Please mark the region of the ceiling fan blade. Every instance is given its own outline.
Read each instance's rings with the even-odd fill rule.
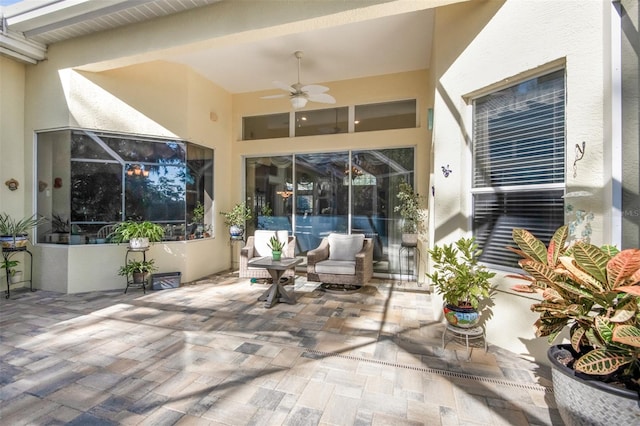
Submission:
[[[279,95],[274,95],[264,96],[259,99],[273,99],[289,97],[291,95],[283,94],[277,94]]]
[[[325,93],[322,93],[318,94],[309,94],[308,97],[309,101],[324,103],[331,104],[335,104],[336,100],[332,96]]]
[[[307,92],[309,94],[317,94],[324,93],[330,90],[329,89],[329,88],[324,86],[312,84],[310,85],[306,85],[300,88],[303,92]]]
[[[292,87],[291,86],[279,81],[272,81],[273,85],[276,86],[276,87],[289,92],[294,93],[297,91]]]

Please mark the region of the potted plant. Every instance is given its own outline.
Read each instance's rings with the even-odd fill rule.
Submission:
[[[52,227],[51,242],[69,243],[69,236],[71,229],[70,221],[59,214],[54,213],[52,214],[51,223]]]
[[[225,218],[224,222],[229,228],[231,239],[242,239],[244,232],[245,221],[252,219],[252,213],[250,207],[249,209],[244,202],[236,204],[229,212],[220,212]]]
[[[20,263],[18,260],[11,260],[8,258],[1,263],[0,268],[7,270],[6,273],[9,278],[9,282],[12,284],[22,281],[22,272],[15,269]]]
[[[403,219],[402,228],[402,243],[410,245],[417,245],[418,234],[424,230],[425,216],[425,212],[422,208],[425,198],[414,191],[412,186],[404,180],[399,185],[398,193],[396,195],[399,201],[398,205],[394,207],[394,211],[399,213]]]
[[[0,241],[2,248],[9,249],[24,248],[27,244],[29,233],[33,228],[43,222],[45,218],[37,218],[36,215],[16,220],[4,212],[0,214]]]
[[[279,261],[281,258],[283,249],[285,244],[279,240],[277,236],[273,235],[270,239],[267,245],[272,251],[272,257],[274,261]]]
[[[467,238],[462,237],[453,244],[447,244],[440,246],[436,245],[429,251],[433,264],[434,272],[425,274],[432,282],[437,293],[442,295],[444,303],[443,310],[445,318],[451,325],[462,328],[472,328],[479,322],[479,310],[480,302],[491,297],[492,286],[489,280],[494,277],[495,273],[491,272],[483,265],[478,264],[481,251],[473,237]]]
[[[118,274],[127,277],[131,276],[134,284],[139,284],[144,283],[147,279],[150,273],[158,269],[154,264],[154,260],[152,259],[150,260],[144,260],[140,261],[134,260],[129,260],[126,265],[120,267]]]
[[[204,224],[205,211],[204,206],[200,201],[197,201],[195,206],[192,212],[192,217],[193,223],[191,224],[190,239],[201,238],[210,236],[210,226]]]
[[[638,398],[640,385],[640,249],[620,250],[610,246],[599,247],[580,241],[565,245],[570,231],[566,225],[556,230],[548,246],[524,229],[514,229],[511,235],[519,248],[508,248],[522,257],[518,264],[525,273],[510,276],[526,280],[531,287],[542,296],[542,300],[532,305],[530,309],[540,315],[534,325],[537,337],[546,337],[551,345],[561,332],[568,329],[570,344],[550,347],[548,355],[553,366],[552,373],[555,399],[562,417],[566,424],[637,424],[640,417]]]
[[[117,224],[114,229],[111,241],[116,243],[129,242],[129,246],[133,249],[143,249],[148,247],[150,242],[157,242],[162,241],[165,231],[163,227],[157,224],[147,221],[138,222],[132,221],[126,221]]]

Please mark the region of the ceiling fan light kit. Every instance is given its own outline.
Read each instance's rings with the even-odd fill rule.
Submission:
[[[330,104],[335,104],[336,100],[330,95],[326,93],[329,89],[328,87],[313,84],[311,85],[303,85],[300,81],[300,71],[301,59],[303,55],[303,51],[296,51],[294,54],[298,61],[298,79],[297,83],[290,85],[274,80],[273,84],[277,87],[290,93],[287,95],[284,94],[265,96],[261,99],[270,99],[281,98],[289,96],[291,104],[294,109],[300,109],[305,107],[308,101]]]
[[[303,97],[291,97],[290,102],[291,100],[292,107],[295,109],[300,109],[305,107],[307,103],[307,99]]]

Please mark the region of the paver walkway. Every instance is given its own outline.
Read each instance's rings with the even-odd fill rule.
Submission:
[[[412,283],[374,280],[360,292],[349,294],[325,293],[302,276],[295,282],[296,305],[278,304],[269,309],[255,299],[267,288],[225,272],[179,288],[142,294],[141,290],[96,292],[72,295],[45,292],[12,291],[12,299],[0,301],[0,422],[4,425],[112,425],[506,425],[561,425],[550,387],[550,371],[489,344],[488,354],[476,347],[467,363],[464,347],[453,342],[441,349],[442,324],[434,320],[429,294]]]

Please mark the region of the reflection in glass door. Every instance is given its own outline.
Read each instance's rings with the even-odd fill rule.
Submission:
[[[291,234],[292,229],[293,177],[292,156],[276,156],[272,157],[265,157],[247,158],[245,163],[246,183],[246,203],[253,211],[253,218],[247,225],[247,235],[253,235],[256,229],[275,230],[286,230]]]
[[[413,182],[414,149],[409,148],[395,149],[352,151],[352,158],[350,179],[351,187],[351,233],[363,233],[374,241],[374,272],[383,273],[392,273],[399,272],[398,260],[401,239],[399,215],[393,211],[397,201],[396,196],[399,184],[403,181]]]
[[[254,217],[247,227],[248,235],[252,235],[256,229],[285,229],[296,236],[296,255],[302,255],[318,246],[323,238],[331,232],[348,233],[361,233],[374,240],[374,272],[381,274],[393,274],[399,272],[398,258],[401,239],[399,214],[393,211],[397,201],[396,195],[400,181],[414,182],[414,148],[409,148],[302,154],[287,156],[247,158],[245,163],[246,171],[246,203],[254,210]]]
[[[349,154],[346,152],[305,154],[295,155],[296,194],[295,233],[300,254],[304,254],[308,251],[317,247],[323,238],[332,232],[348,233],[349,193],[349,188],[344,181],[345,175],[349,170]]]

